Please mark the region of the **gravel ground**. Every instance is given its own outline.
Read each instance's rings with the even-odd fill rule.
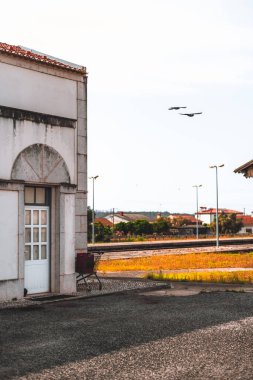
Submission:
[[[73,297],[77,297],[79,298],[96,296],[119,292],[127,290],[140,289],[150,287],[155,287],[159,286],[164,285],[164,282],[155,281],[142,279],[118,279],[102,278],[100,277],[102,285],[102,290],[99,290],[98,281],[92,278],[88,280],[89,289],[85,284],[80,284],[77,288],[77,293],[73,294]],[[39,305],[45,302],[31,300],[29,296],[20,300],[15,300],[3,302],[0,302],[0,309],[11,308],[16,308],[25,307],[33,305]],[[49,296],[46,293],[45,296]]]
[[[163,290],[155,286],[151,289],[142,288],[112,294],[105,297],[94,297],[30,306],[23,308],[0,310],[0,379],[40,380],[45,379],[94,379],[98,380],[133,379],[168,379],[173,380],[202,379],[252,379],[253,361],[253,293],[240,291],[219,291],[210,287],[208,292],[197,294],[192,292],[184,293],[179,297],[171,296],[171,289]],[[185,291],[189,287],[184,285]]]
[[[100,258],[100,260],[113,260],[133,258],[137,258],[154,256],[165,255],[170,255],[196,253],[220,253],[239,252],[237,253],[243,252],[247,253],[253,250],[252,244],[244,244],[240,245],[232,245],[220,246],[218,249],[216,246],[210,247],[199,247],[181,248],[165,249],[139,250],[133,251],[105,252]]]

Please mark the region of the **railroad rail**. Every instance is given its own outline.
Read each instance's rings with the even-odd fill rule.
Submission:
[[[216,247],[216,239],[200,239],[198,240],[185,240],[150,242],[117,243],[99,244],[88,244],[88,252],[91,253],[107,252],[140,251],[144,250],[171,249],[187,248],[210,247]],[[225,246],[248,245],[248,246],[252,244],[252,251],[253,249],[253,238],[223,238],[219,240],[220,246]],[[247,250],[251,250],[251,248],[247,247]]]

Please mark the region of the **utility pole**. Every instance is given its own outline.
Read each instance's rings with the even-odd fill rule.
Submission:
[[[216,172],[216,248],[220,247],[219,246],[219,228],[218,211],[218,168],[224,167],[224,164],[220,164],[222,165],[213,165],[209,167],[211,168],[215,168]]]
[[[94,184],[95,180],[100,176],[97,175],[95,176],[89,177],[89,179],[92,179],[93,187],[93,191],[92,189],[93,195],[93,200],[92,217],[92,244],[96,243],[95,242],[95,214],[94,203],[95,205],[94,200]]]
[[[196,239],[200,238],[199,237],[199,231],[198,216],[198,208],[199,210],[198,203],[198,190],[201,186],[202,188],[202,185],[194,185],[192,186],[196,188],[196,210],[197,208],[196,215],[197,215],[196,220]]]

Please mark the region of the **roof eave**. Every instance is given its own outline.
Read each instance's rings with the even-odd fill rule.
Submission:
[[[246,171],[252,166],[253,168],[253,160],[251,160],[246,163],[235,169],[234,172],[235,173],[243,174],[244,176],[248,176],[247,175]]]
[[[75,72],[85,76],[87,75],[86,67],[82,66],[74,65],[63,63],[63,61],[56,58],[51,57],[46,54],[41,54],[43,53],[37,54],[33,53],[32,50],[26,49],[20,46],[16,46],[12,46],[20,49],[21,49],[21,51],[13,49],[10,49],[4,48],[0,46],[0,54],[4,54],[9,56],[13,56],[17,57],[22,58],[28,61],[32,61],[44,65],[64,70]],[[3,44],[11,47],[12,45],[5,44]],[[26,52],[26,54],[22,54],[22,51]]]

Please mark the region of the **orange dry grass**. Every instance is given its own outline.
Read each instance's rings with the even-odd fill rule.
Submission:
[[[191,254],[177,254],[156,256],[139,258],[116,260],[110,260],[100,261],[98,268],[99,271],[107,272],[128,271],[137,271],[168,270],[190,269],[233,268],[253,268],[253,253],[238,254],[224,253],[193,253]]]
[[[212,272],[197,272],[179,273],[161,274],[163,273],[157,274],[149,274],[147,277],[151,279],[163,280],[176,281],[211,282],[228,283],[253,283],[253,271],[238,271],[228,272],[214,271]]]

